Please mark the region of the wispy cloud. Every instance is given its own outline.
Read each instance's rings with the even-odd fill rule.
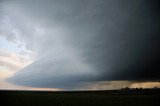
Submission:
[[[0,50],[0,66],[7,67],[5,68],[9,71],[17,71],[23,68],[29,64],[32,63],[32,60],[31,60],[25,56],[23,55],[11,53],[8,52],[3,50]]]

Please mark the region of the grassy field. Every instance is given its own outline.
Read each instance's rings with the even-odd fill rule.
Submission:
[[[0,93],[0,101],[2,105],[0,106],[7,106],[5,105],[14,106],[117,106],[157,106],[160,102],[160,89],[147,89],[145,90],[119,90],[99,91],[63,91],[59,92],[43,91],[9,91],[1,90]]]

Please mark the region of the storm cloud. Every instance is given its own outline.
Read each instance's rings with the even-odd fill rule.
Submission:
[[[3,16],[1,19],[6,19],[11,20],[10,25],[16,29],[15,39],[20,39],[24,43],[26,48],[36,53],[36,61],[15,74],[14,76],[8,79],[10,81],[14,83],[28,86],[43,87],[58,87],[63,88],[72,86],[80,82],[115,80],[156,80],[160,79],[159,63],[160,57],[160,29],[160,14],[159,10],[160,5],[158,1],[142,0],[102,0],[39,0],[35,1],[29,0],[18,0],[16,1],[2,1],[1,4],[2,11],[0,11]]]

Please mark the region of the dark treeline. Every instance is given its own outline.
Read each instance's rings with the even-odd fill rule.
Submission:
[[[1,103],[5,105],[24,106],[107,106],[105,105],[112,106],[156,106],[156,104],[159,104],[160,96],[160,90],[159,88],[151,89],[135,89],[123,88],[125,89],[115,90],[110,90],[90,91],[38,91],[10,90],[0,90],[0,93]]]

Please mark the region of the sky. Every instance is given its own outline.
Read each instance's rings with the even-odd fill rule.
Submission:
[[[148,0],[82,0],[7,0],[1,0],[0,3],[0,89],[27,89],[36,90],[40,89],[51,90],[70,90],[81,89],[79,90],[88,89],[90,90],[95,89],[119,89],[123,87],[141,87],[145,88],[150,87],[160,87],[160,70],[159,65],[160,55],[160,19],[160,2],[157,0],[154,1]]]

